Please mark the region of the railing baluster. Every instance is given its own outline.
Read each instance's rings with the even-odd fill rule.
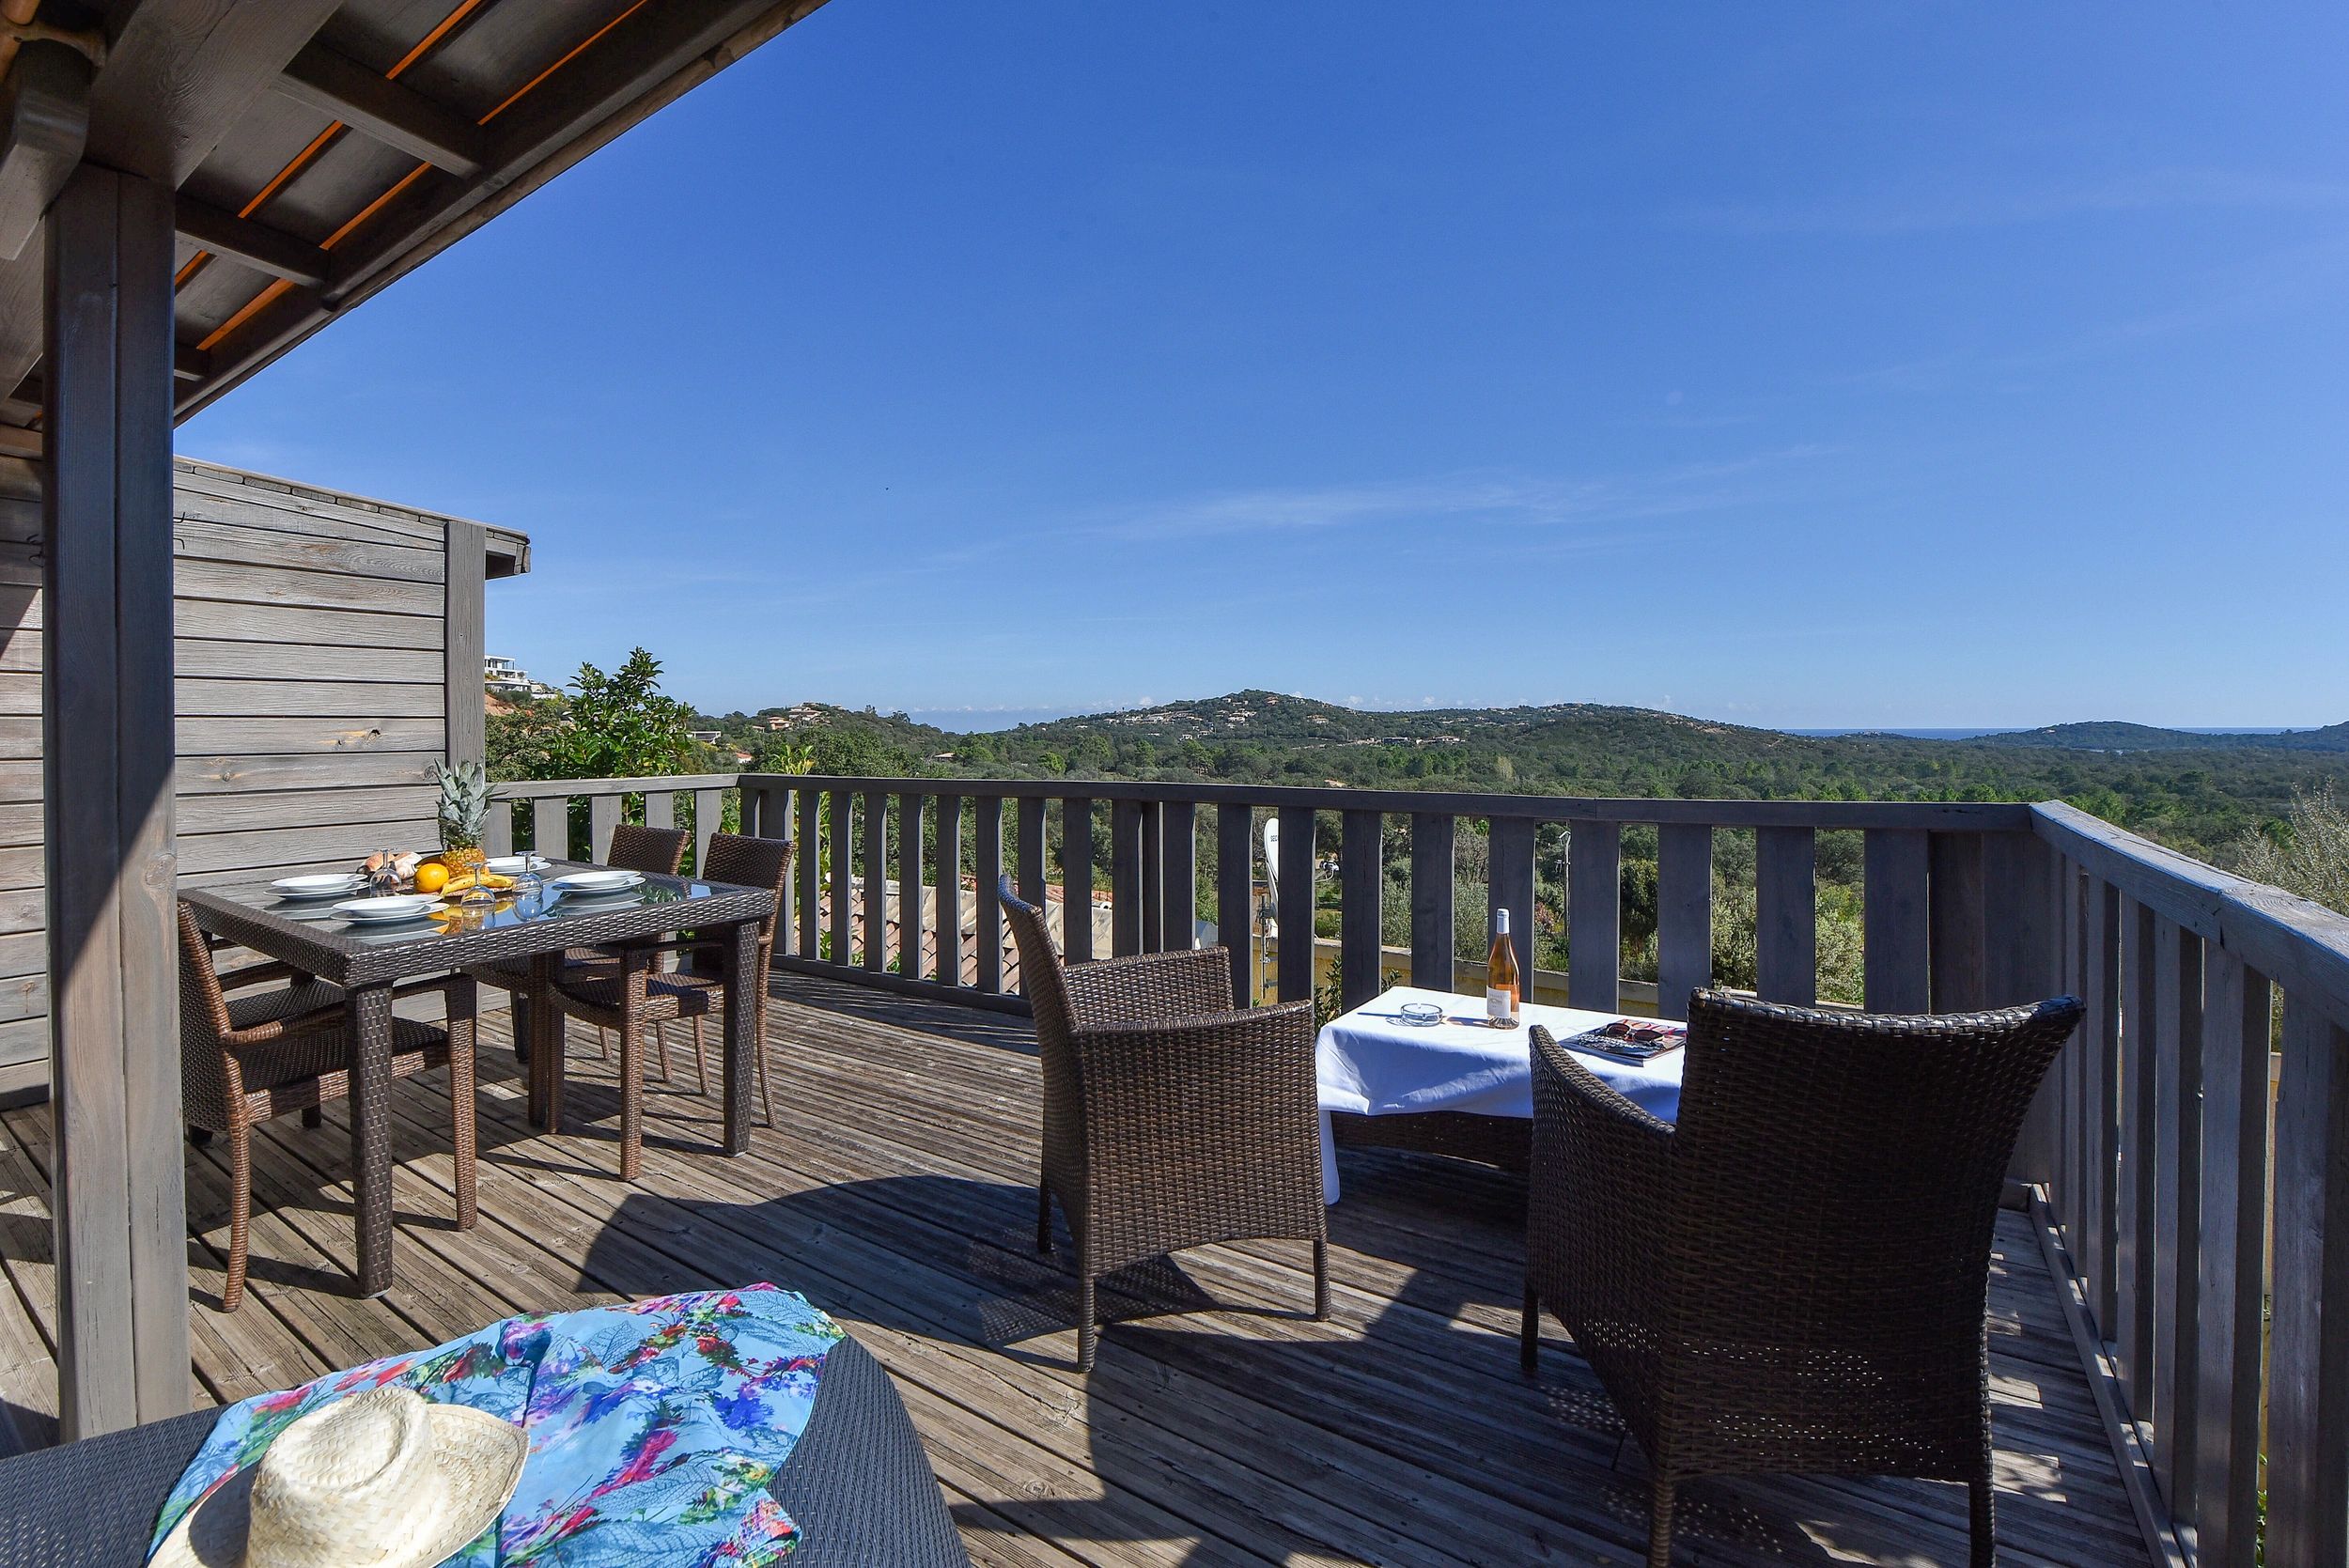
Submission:
[[[2091,1109],[2086,1078],[2086,1026],[2075,1029],[2055,1068],[2061,1079],[2061,1157],[2056,1211],[2072,1236],[2076,1254],[2086,1212],[2084,1194],[2088,1179],[2085,1124]],[[2061,934],[2061,990],[2064,995],[2085,998],[2087,970],[2084,877],[2077,864],[2066,856],[2059,862],[2056,886]]]
[[[1279,836],[1278,893],[1276,917],[1279,930],[1276,983],[1279,1001],[1311,1000],[1315,981],[1315,815],[1311,808],[1283,806],[1278,812]]]
[[[502,800],[491,806],[486,820],[485,851],[490,857],[505,857],[513,853],[513,816],[511,807]]]
[[[962,986],[962,799],[941,794],[935,805],[937,874],[937,980],[951,986]],[[992,895],[982,890],[977,896],[983,899]]]
[[[821,886],[823,837],[820,791],[804,788],[797,792],[799,829],[796,873],[800,894],[798,955],[812,960],[821,957],[820,922],[822,895]]]
[[[1929,863],[1928,834],[1922,830],[1868,830],[1863,836],[1863,955],[1865,1005],[1870,1012],[1917,1014],[1930,1010],[1928,895]]]
[[[1161,910],[1161,945],[1168,950],[1188,951],[1197,946],[1197,877],[1195,805],[1189,800],[1169,800],[1160,806]]]
[[[1003,992],[1003,912],[998,892],[1002,869],[1001,840],[1003,800],[998,796],[974,797],[974,854],[977,888],[975,905],[975,941],[979,989],[990,995]]]
[[[573,855],[569,842],[569,800],[565,796],[539,797],[533,801],[534,849],[537,854],[554,860],[568,860]]]
[[[2281,1072],[2276,1116],[2273,1316],[2270,1333],[2266,1564],[2271,1568],[2337,1568],[2349,1555],[2349,1032],[2307,997],[2286,986]]]
[[[1349,1010],[1372,1000],[1381,991],[1383,913],[1382,815],[1375,811],[1349,811],[1342,815],[1340,862],[1341,916],[1341,974],[1343,1004]]]
[[[1621,1006],[1621,831],[1619,823],[1578,819],[1570,826],[1568,873],[1569,1002],[1577,1008],[1611,1013]]]
[[[2193,1326],[2199,1336],[2195,1452],[2196,1556],[2206,1568],[2254,1568],[2258,1524],[2261,1421],[2260,1400],[2267,1215],[2270,991],[2268,979],[2214,942],[2204,945],[2203,1067],[2201,1137],[2202,1153],[2198,1308]]]
[[[720,789],[699,789],[694,792],[694,863],[697,872],[706,865],[711,838],[720,830],[723,808],[723,791]],[[742,793],[746,800],[749,792]],[[772,836],[789,836],[786,833]]]
[[[862,813],[863,918],[863,966],[869,971],[881,971],[887,968],[888,945],[886,908],[886,886],[888,831],[886,796],[875,791],[863,794]]]
[[[1112,955],[1122,956],[1144,952],[1143,838],[1144,827],[1140,802],[1128,800],[1113,800],[1111,813],[1111,857]]]
[[[1486,941],[1488,945],[1497,912],[1504,908],[1510,911],[1512,944],[1518,962],[1520,1001],[1533,1000],[1536,973],[1533,902],[1535,882],[1534,849],[1537,825],[1530,818],[1495,816],[1488,820],[1488,861]]]
[[[2092,876],[2086,889],[2085,991],[2086,1015],[2082,1026],[2084,1107],[2083,1128],[2084,1178],[2081,1194],[2084,1216],[2079,1257],[2101,1338],[2111,1341],[2119,1313],[2117,1255],[2118,1160],[2115,1129],[2119,1100],[2119,1042],[2121,902],[2117,888]]]
[[[1064,890],[1063,954],[1069,962],[1088,961],[1094,956],[1093,907],[1094,841],[1093,800],[1077,797],[1063,802],[1062,877]]]
[[[1017,829],[1019,840],[1017,848],[1018,882],[1020,898],[1041,910],[1048,910],[1046,800],[1040,796],[1020,799],[1017,810]]]
[[[676,792],[648,790],[645,794],[645,823],[650,827],[675,829],[675,815]]]
[[[803,852],[797,841],[790,792],[778,787],[763,786],[754,791],[745,788],[741,798],[747,801],[754,792],[759,801],[758,829],[760,836],[779,838],[793,845],[794,862]],[[777,954],[790,953],[797,925],[797,875],[787,877],[779,892],[774,947]],[[694,800],[697,840],[708,814],[698,792]],[[696,846],[706,858],[706,846]]]
[[[2196,1374],[2201,1180],[2200,1113],[2202,1057],[2201,939],[2166,918],[2155,924],[2155,1190],[2152,1221],[2155,1399],[2154,1464],[2164,1496],[2177,1518],[2191,1520],[2196,1512]]]
[[[2136,1416],[2141,1421],[2158,1421],[2150,1360],[2153,1341],[2155,1283],[2151,1231],[2155,1189],[2154,1136],[2156,1120],[2154,1069],[2155,1036],[2155,911],[2134,899],[2123,900],[2122,921],[2122,1019],[2120,1065],[2119,1166],[2116,1216],[2116,1272],[2119,1315],[2108,1331],[2117,1345],[2116,1364]]]
[[[1226,802],[1217,807],[1217,938],[1230,956],[1233,996],[1237,1006],[1251,1006],[1254,999],[1252,839],[1253,813],[1249,806]]]
[[[594,862],[600,863],[608,861],[614,831],[620,819],[622,800],[617,794],[599,794],[589,797],[590,829],[590,856]]]
[[[1763,1001],[1807,1006],[1815,1002],[1817,994],[1816,834],[1811,828],[1766,827],[1756,829],[1757,994]]]
[[[898,973],[906,979],[923,979],[925,877],[923,869],[925,798],[917,793],[898,797],[896,907],[898,910]]]
[[[1145,952],[1162,951],[1167,945],[1165,920],[1163,812],[1159,802],[1150,801],[1141,804],[1142,878],[1141,893],[1143,932],[1141,948]]]
[[[1447,815],[1420,813],[1411,816],[1411,985],[1448,993],[1454,990],[1456,932],[1455,923],[1455,818]]]
[[[1670,824],[1658,828],[1657,913],[1657,1010],[1660,1017],[1687,1018],[1691,993],[1711,986],[1713,975],[1713,924],[1712,829],[1706,826]]]
[[[846,967],[854,961],[852,908],[854,873],[853,795],[845,789],[834,788],[830,795],[831,828],[829,836],[832,880],[829,913],[832,931],[832,963]]]
[[[1983,834],[1937,832],[1929,834],[1927,899],[1930,1008],[1935,1014],[1980,1011],[1986,1003],[1988,977],[1985,871]],[[2019,916],[2019,900],[2011,901],[2008,912],[2010,924]]]

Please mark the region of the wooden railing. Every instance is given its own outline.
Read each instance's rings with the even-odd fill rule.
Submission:
[[[520,785],[542,834],[568,826],[568,797],[586,795],[599,845],[628,794],[693,792],[698,822],[715,824],[717,791],[739,784],[742,829],[801,845],[777,966],[985,1005],[1016,1008],[992,887],[1004,869],[1032,902],[1056,881],[1071,892],[1063,944],[1071,959],[1190,945],[1197,913],[1210,913],[1232,952],[1237,993],[1258,996],[1248,940],[1264,876],[1260,825],[1275,819],[1284,846],[1275,915],[1283,934],[1312,934],[1322,877],[1335,877],[1344,1001],[1373,996],[1394,955],[1385,945],[1389,826],[1408,826],[1408,974],[1415,982],[1450,989],[1461,921],[1533,907],[1537,846],[1562,858],[1569,999],[1592,1009],[1623,1007],[1621,870],[1626,828],[1656,830],[1657,1004],[1713,979],[1714,844],[1724,830],[1754,833],[1757,993],[1798,1003],[1818,996],[1816,835],[1844,830],[1861,834],[1864,1005],[1875,1011],[1957,1011],[2071,992],[2087,1001],[2087,1020],[2047,1078],[2015,1160],[2017,1190],[2026,1195],[2147,1540],[2158,1561],[2251,1568],[2263,1530],[2268,1568],[2341,1568],[2349,1563],[2349,918],[2211,868],[2063,805],[1607,800],[1181,784],[744,775]],[[1489,862],[1485,909],[1455,908],[1455,857],[1463,831],[1483,833]],[[1309,996],[1316,980],[1312,940],[1283,940],[1266,997]],[[1096,942],[1091,913],[1097,862],[1106,862],[1106,941]],[[1313,850],[1323,814],[1335,816],[1333,870]],[[1533,968],[1532,921],[1517,925],[1521,968]]]
[[[614,828],[625,818],[661,827],[679,826],[678,799],[685,796],[695,844],[689,866],[701,864],[711,834],[721,830],[730,793],[739,786],[732,773],[640,778],[515,782],[497,784],[500,800],[490,812],[485,847],[493,856],[508,855],[522,846],[552,858],[600,861],[606,857]],[[574,831],[572,802],[583,799],[587,806],[584,841]],[[517,823],[523,806],[528,808],[526,823]]]

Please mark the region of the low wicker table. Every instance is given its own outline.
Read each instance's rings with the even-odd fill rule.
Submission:
[[[805,1532],[790,1560],[794,1568],[971,1568],[910,1420],[885,1370],[851,1339],[828,1352],[809,1425],[769,1488]],[[163,1502],[209,1432],[218,1412],[205,1411],[0,1463],[0,1562],[14,1568],[139,1568]]]
[[[387,928],[358,927],[333,916],[331,903],[283,901],[267,883],[183,892],[201,928],[345,989],[354,1060],[350,1064],[350,1120],[356,1208],[358,1289],[366,1296],[385,1292],[394,1281],[390,1119],[392,988],[400,981],[502,960],[529,959],[550,982],[567,949],[663,936],[674,931],[729,932],[723,1037],[723,1151],[732,1156],[748,1150],[758,1008],[737,1004],[741,986],[758,984],[759,923],[776,908],[774,891],[672,877],[647,876],[642,888],[621,898],[557,899],[539,910],[492,913],[478,924],[451,930],[434,922]],[[531,1091],[533,1117],[542,1125],[561,1088],[560,1017],[552,1008],[534,1008]],[[547,873],[550,880],[572,866],[557,862]]]

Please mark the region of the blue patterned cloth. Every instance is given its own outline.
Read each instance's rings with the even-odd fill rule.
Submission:
[[[572,1568],[758,1568],[786,1557],[800,1542],[798,1527],[765,1490],[806,1427],[824,1358],[843,1330],[797,1294],[761,1283],[737,1291],[680,1295],[566,1313],[509,1318],[436,1348],[336,1372],[288,1391],[253,1397],[225,1410],[165,1503],[153,1540],[158,1545],[191,1507],[260,1455],[291,1421],[340,1397],[388,1384],[502,1416],[523,1427],[529,1445],[518,1489],[498,1525],[447,1560],[452,1568],[512,1568],[539,1563]]]

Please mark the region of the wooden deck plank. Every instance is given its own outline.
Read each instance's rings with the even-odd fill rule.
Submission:
[[[1113,1318],[1095,1374],[1075,1374],[1066,1258],[1033,1253],[1036,1062],[1019,1019],[796,978],[780,981],[769,1032],[781,1126],[755,1128],[751,1153],[731,1161],[715,1153],[719,1110],[688,1072],[650,1089],[644,1179],[618,1181],[611,1068],[575,1039],[568,1132],[551,1138],[527,1127],[513,1063],[496,1026],[485,1032],[480,1226],[451,1229],[446,1089],[437,1074],[401,1083],[394,1096],[398,1281],[383,1298],[351,1299],[348,1144],[335,1111],[319,1132],[282,1119],[257,1136],[253,1282],[239,1313],[214,1310],[225,1251],[225,1150],[189,1151],[196,1380],[211,1399],[239,1398],[358,1359],[443,1340],[506,1313],[771,1276],[832,1310],[895,1374],[975,1561],[1021,1568],[1298,1564],[1636,1561],[1644,1534],[1645,1483],[1619,1420],[1554,1323],[1537,1381],[1517,1374],[1514,1341],[1522,1200],[1511,1178],[1475,1167],[1376,1151],[1346,1153],[1348,1201],[1332,1211],[1332,1320],[1311,1322],[1303,1249],[1277,1242],[1203,1249],[1122,1275],[1103,1296]],[[2001,1228],[1989,1299],[2003,1560],[2031,1568],[2066,1560],[2142,1561],[2142,1547],[2028,1228]],[[1738,1568],[1787,1562],[1939,1563],[1964,1561],[1964,1492],[1917,1482],[1760,1479],[1688,1487],[1683,1535],[1692,1560]],[[18,1406],[8,1367],[48,1353],[37,1300],[44,1272],[45,1117],[14,1111],[0,1149],[0,1397]]]

